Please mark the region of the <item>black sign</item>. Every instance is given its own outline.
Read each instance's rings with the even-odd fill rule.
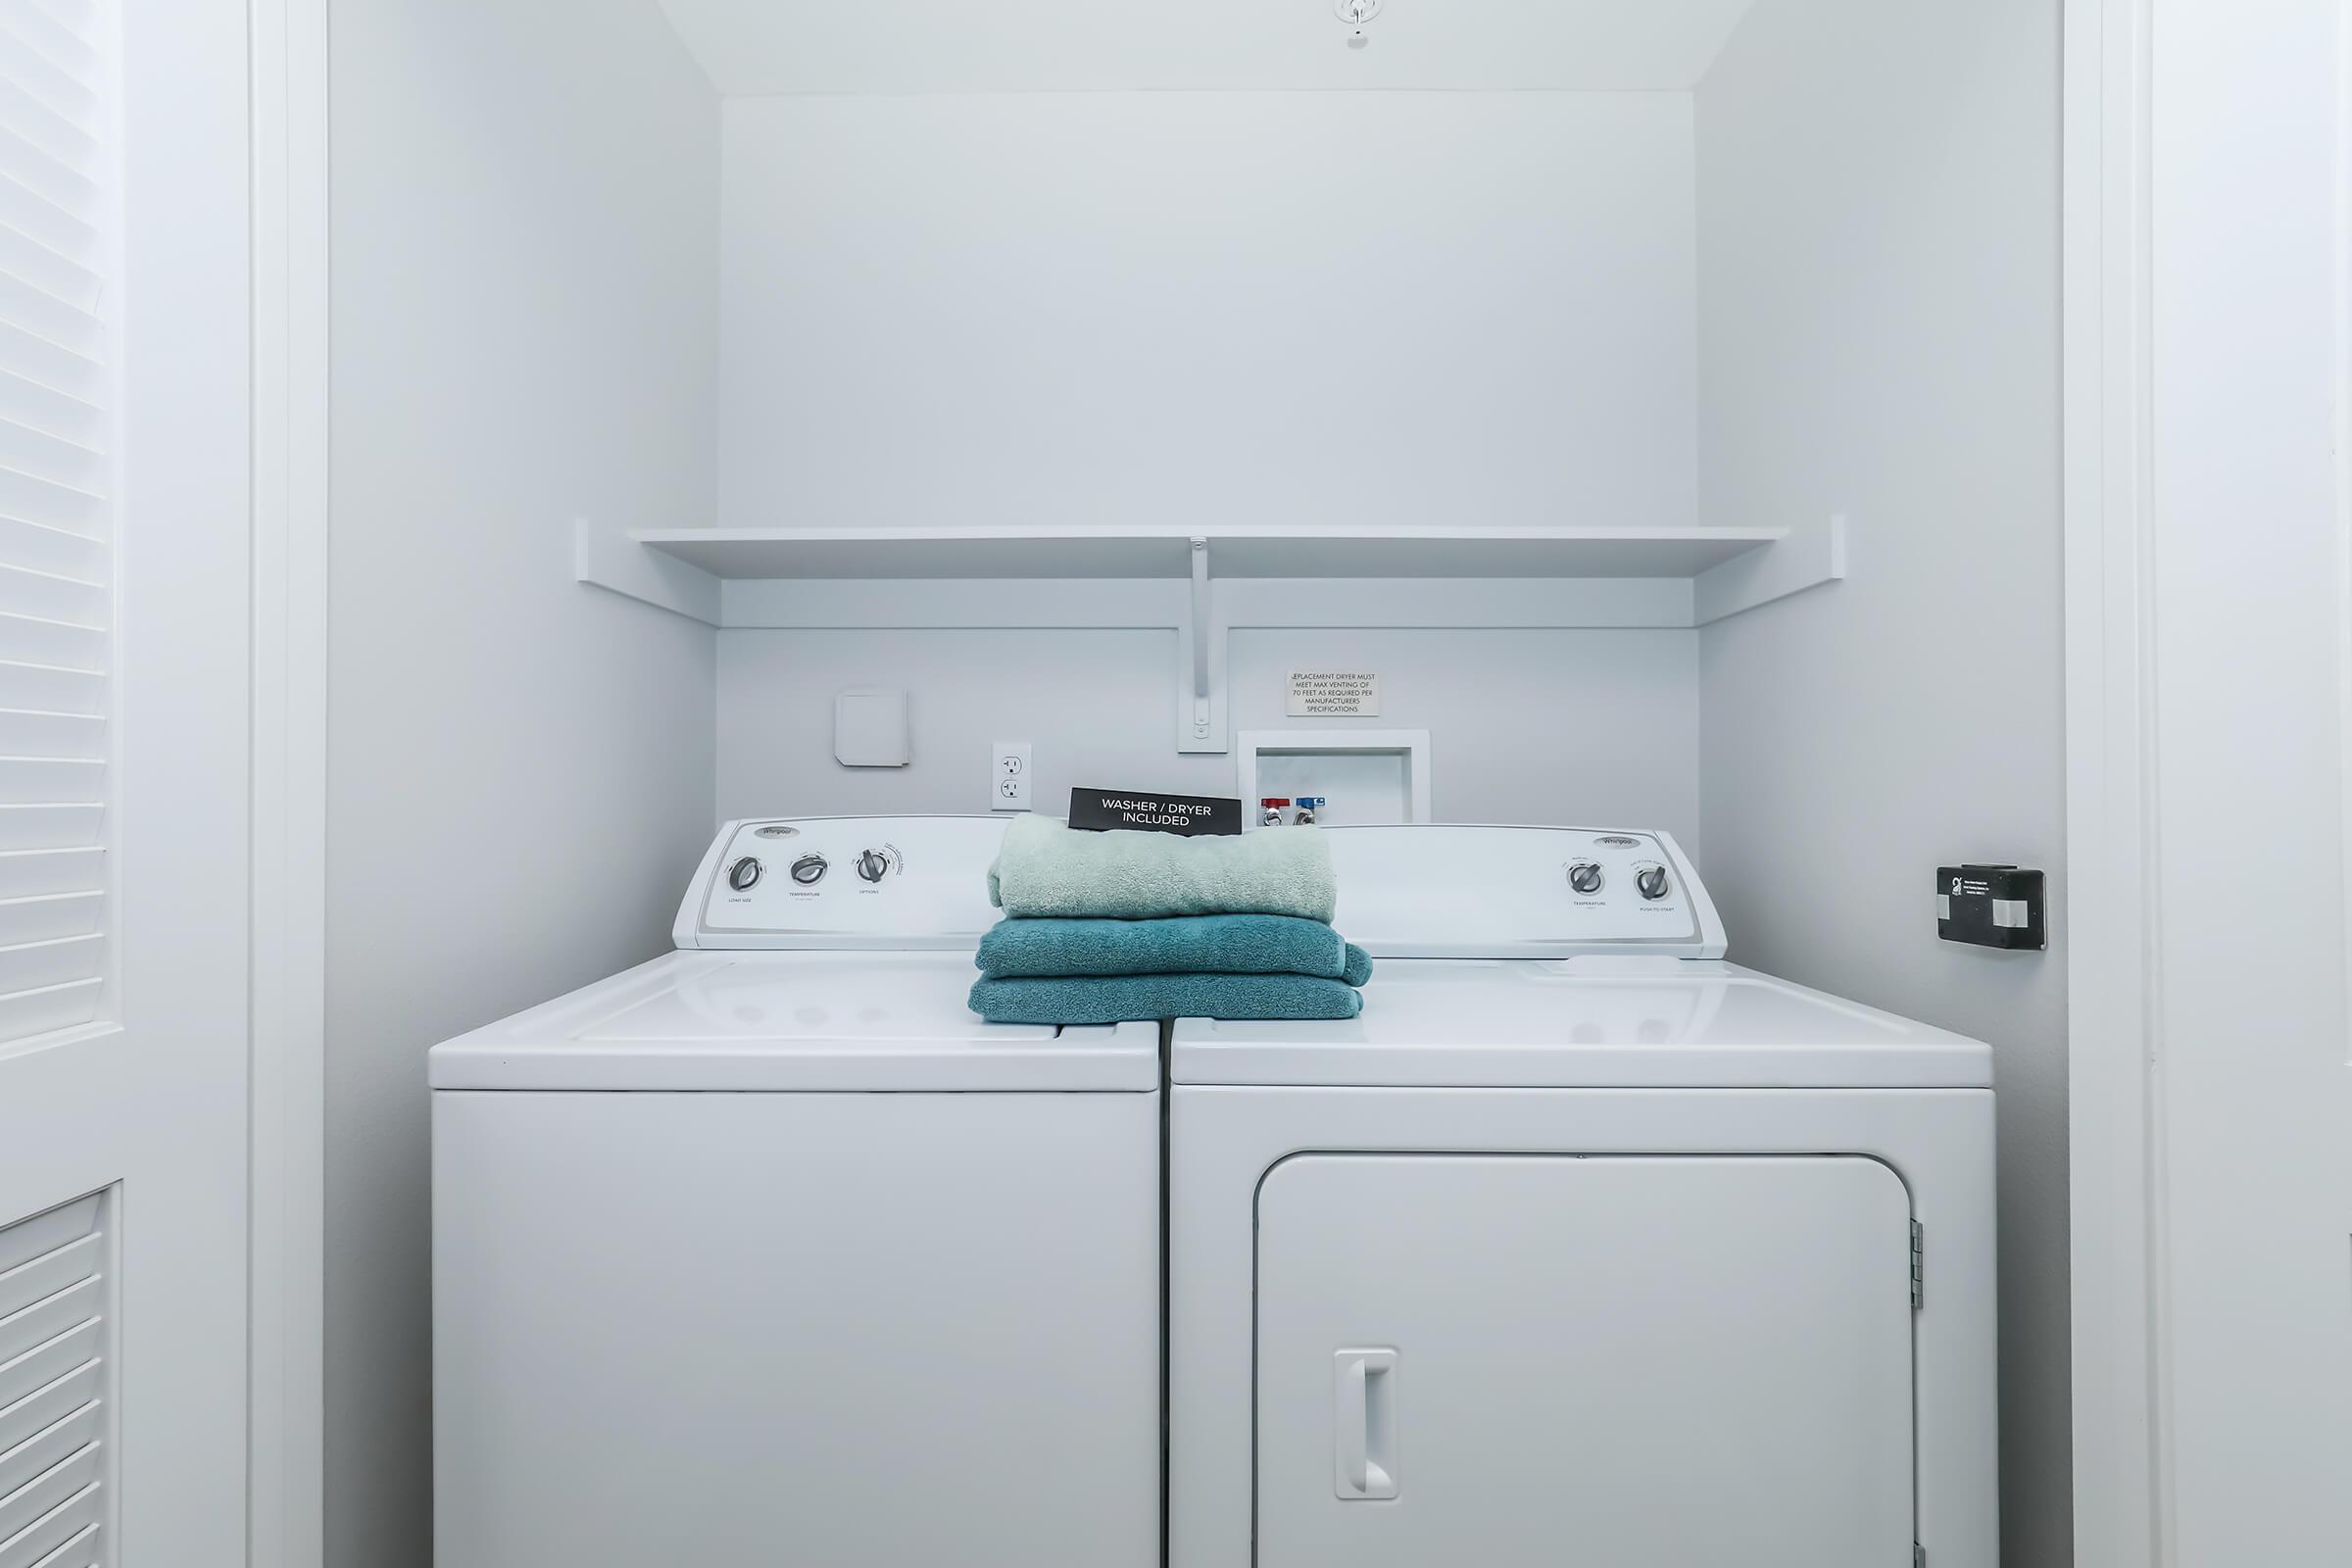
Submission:
[[[1193,797],[1093,789],[1072,789],[1068,819],[1070,827],[1091,830],[1146,830],[1187,835],[1238,835],[1243,831],[1241,802],[1237,799]]]

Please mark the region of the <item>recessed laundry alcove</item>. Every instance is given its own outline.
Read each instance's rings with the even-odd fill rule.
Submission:
[[[2016,1564],[2057,1562],[2064,1522],[2063,954],[2000,964],[1936,940],[1930,872],[1987,857],[2047,867],[2062,899],[2058,0],[1387,0],[1357,48],[1328,0],[331,0],[332,136],[318,138],[331,241],[332,517],[328,1114],[330,1561],[390,1568],[426,1557],[423,1046],[653,956],[718,820],[738,816],[985,811],[994,742],[1030,744],[1034,808],[1055,811],[1075,787],[1233,795],[1242,731],[1427,732],[1431,816],[1672,832],[1717,898],[1737,960],[1996,1044],[2002,1087],[2004,1547]],[[906,693],[907,764],[844,768],[830,744],[835,695],[867,687]],[[1376,672],[1379,710],[1343,718],[1286,711],[1292,675],[1316,668]]]

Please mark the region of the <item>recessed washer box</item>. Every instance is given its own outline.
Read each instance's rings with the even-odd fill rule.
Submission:
[[[1236,759],[1246,830],[1258,825],[1257,802],[1269,798],[1322,797],[1326,803],[1315,813],[1319,825],[1378,825],[1431,821],[1429,731],[1303,728],[1240,731],[1236,738]]]

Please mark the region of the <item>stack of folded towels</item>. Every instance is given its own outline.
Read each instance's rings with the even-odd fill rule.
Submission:
[[[992,899],[1006,914],[980,942],[970,1006],[989,1021],[1075,1025],[1188,1017],[1230,1019],[1343,1019],[1356,1016],[1372,960],[1332,928],[1337,890],[1326,841],[1314,827],[1270,827],[1246,836],[1186,837],[1144,831],[1082,832],[1041,816],[1014,818],[990,875]]]

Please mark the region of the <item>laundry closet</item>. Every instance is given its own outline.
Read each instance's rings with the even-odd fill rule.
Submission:
[[[1672,834],[1715,900],[1733,960],[1991,1044],[1999,1102],[2000,1544],[2010,1568],[2069,1562],[2059,378],[2059,9],[2054,0],[1340,0],[932,5],[913,0],[337,0],[331,88],[332,573],[328,897],[326,1515],[331,1562],[396,1568],[430,1560],[425,1048],[664,951],[682,891],[721,821],[863,813],[991,813],[1013,747],[1032,812],[1060,815],[1074,788],[1320,802],[1323,818],[1646,829]],[[1938,939],[1936,868],[1991,861],[2047,873],[2048,950],[2008,953]]]

